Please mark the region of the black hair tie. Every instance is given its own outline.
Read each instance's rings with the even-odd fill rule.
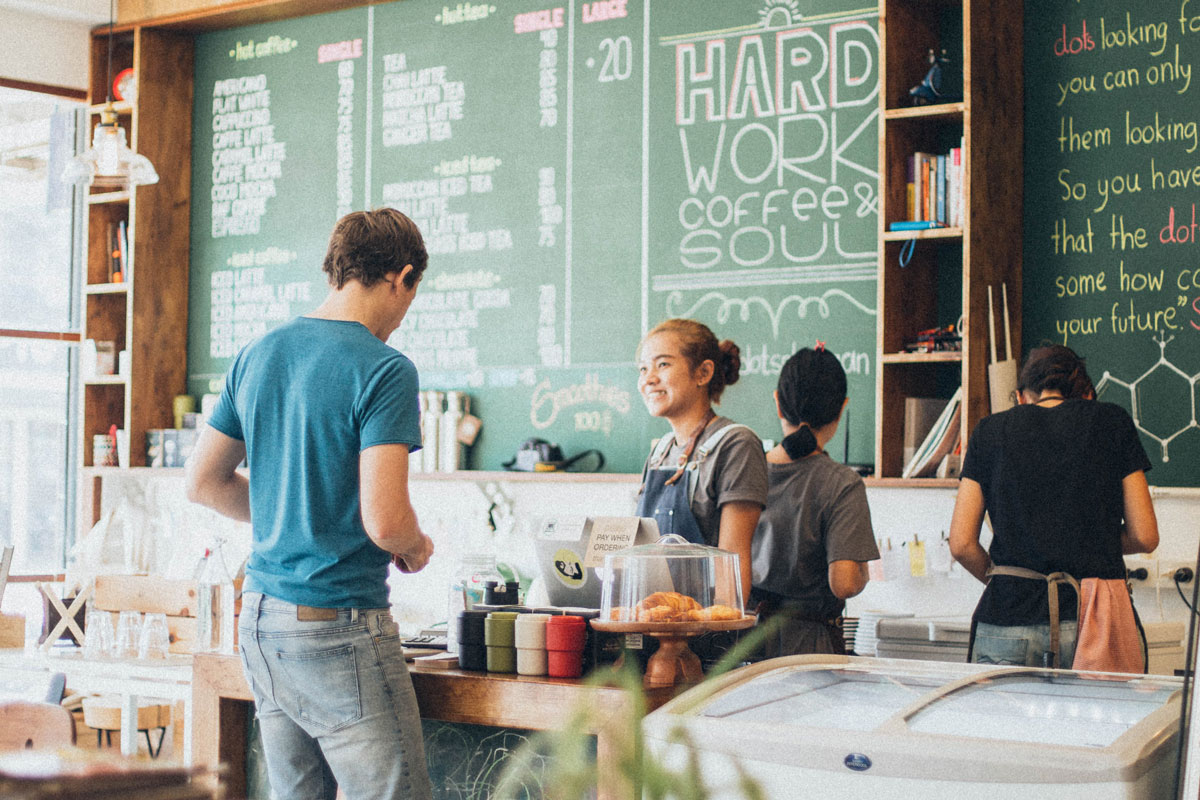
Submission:
[[[802,425],[799,429],[785,437],[781,443],[789,458],[795,461],[810,455],[818,449],[818,444],[814,434],[808,425]]]

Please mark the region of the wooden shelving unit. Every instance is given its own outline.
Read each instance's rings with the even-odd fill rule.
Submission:
[[[1007,282],[1009,306],[1018,310],[1013,317],[1013,347],[1020,352],[1023,95],[1022,72],[1023,9],[1020,3],[995,3],[982,0],[883,0],[880,7],[880,253],[878,289],[876,476],[890,484],[902,474],[905,397],[949,397],[961,384],[963,397],[960,434],[963,448],[976,423],[989,412],[988,379],[987,286],[993,286],[998,300],[1000,283]],[[889,232],[889,223],[906,219],[907,162],[913,152],[944,153],[962,143],[964,209],[962,227],[912,232]],[[962,101],[911,107],[908,90],[920,82],[929,66],[924,55],[930,50],[945,51],[962,73]],[[962,337],[962,352],[906,353],[904,347],[920,330],[958,323]],[[908,266],[900,267],[901,250],[913,246]],[[928,485],[933,478],[900,483]]]
[[[149,158],[161,177],[157,184],[118,191],[91,187],[86,198],[86,247],[82,296],[83,338],[113,342],[117,351],[128,350],[129,374],[81,378],[80,438],[81,480],[79,523],[84,531],[96,520],[91,498],[98,497],[100,475],[92,472],[92,437],[115,426],[129,433],[128,467],[145,464],[145,430],[173,425],[172,398],[186,391],[186,349],[191,167],[192,37],[160,29],[136,27],[119,31],[112,38],[112,74],[131,66],[138,77],[137,101],[113,104],[132,148]],[[89,119],[95,127],[110,91],[108,66],[109,30],[107,25],[93,31],[90,56]],[[114,283],[110,271],[110,228],[123,222],[128,244],[124,280]]]

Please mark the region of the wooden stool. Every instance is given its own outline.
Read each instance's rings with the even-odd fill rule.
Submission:
[[[94,696],[82,698],[82,707],[85,724],[97,730],[97,747],[102,745],[102,735],[106,740],[106,744],[111,747],[111,735],[112,731],[121,729],[121,702],[119,698]],[[156,758],[161,751],[167,728],[171,722],[171,705],[141,700],[138,705],[136,726],[138,731],[144,733],[151,758]],[[152,728],[158,730],[160,734],[157,748],[153,745],[150,734]]]

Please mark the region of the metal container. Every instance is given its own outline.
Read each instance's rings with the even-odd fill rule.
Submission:
[[[422,451],[422,472],[438,472],[440,438],[439,434],[440,420],[443,407],[443,392],[430,390],[421,393],[425,399],[421,420],[421,426],[423,446]]]
[[[437,470],[443,472],[456,472],[464,467],[464,447],[458,440],[457,432],[459,424],[469,409],[469,398],[465,393],[458,391],[446,391],[445,396],[445,408],[440,416],[438,436],[438,459]]]

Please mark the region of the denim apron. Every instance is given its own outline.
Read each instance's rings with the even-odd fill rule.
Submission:
[[[653,517],[658,524],[660,536],[673,533],[681,536],[690,542],[703,545],[707,544],[691,506],[691,500],[696,490],[699,466],[728,431],[747,426],[734,423],[721,428],[706,439],[696,450],[694,459],[689,457],[681,467],[662,466],[662,461],[671,448],[672,437],[668,435],[661,439],[651,456],[646,478],[639,497],[636,514],[641,517]],[[680,479],[667,483],[681,471],[682,475]]]
[[[688,487],[694,476],[694,471],[686,471],[683,479],[671,484],[665,483],[677,470],[660,468],[650,468],[638,504],[636,513],[640,517],[653,517],[658,525],[660,535],[677,534],[695,544],[706,544],[698,523],[691,509]]]

